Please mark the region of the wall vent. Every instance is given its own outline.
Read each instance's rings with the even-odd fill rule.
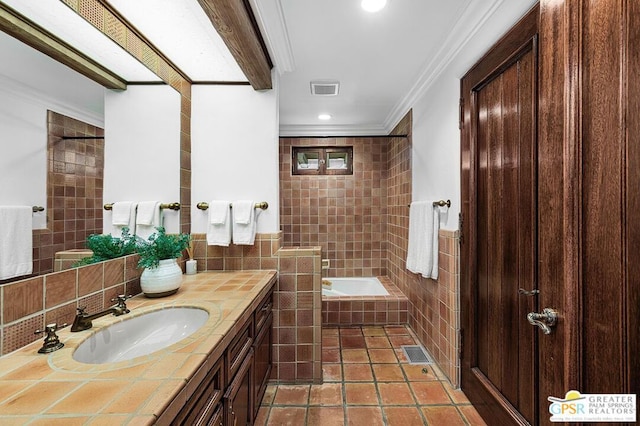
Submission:
[[[311,91],[312,95],[319,96],[334,96],[338,95],[339,91],[339,81],[333,81],[324,80],[320,81],[310,81]]]

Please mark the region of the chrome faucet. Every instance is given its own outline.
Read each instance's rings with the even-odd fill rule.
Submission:
[[[130,310],[126,307],[125,300],[133,296],[118,295],[116,299],[111,299],[112,302],[117,302],[115,305],[101,312],[89,315],[85,312],[86,307],[78,307],[76,316],[70,330],[72,332],[76,332],[86,330],[92,328],[92,320],[99,318],[106,315],[112,314],[115,316],[119,316],[130,312]]]

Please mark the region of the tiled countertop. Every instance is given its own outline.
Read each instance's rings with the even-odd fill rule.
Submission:
[[[216,360],[276,281],[276,271],[262,271],[208,272],[183,277],[183,283],[178,293],[164,298],[152,299],[140,295],[126,301],[131,313],[118,317],[110,315],[93,321],[93,329],[71,334],[68,326],[57,333],[65,347],[51,354],[39,355],[37,351],[42,345],[42,339],[0,359],[0,425],[81,425],[152,424],[164,410],[173,410],[181,404],[168,405],[174,398],[177,402],[188,397],[194,386],[184,386],[209,355]],[[71,356],[78,344],[105,326],[150,311],[174,306],[198,307],[207,310],[210,315],[205,325],[190,336],[166,349],[127,361],[101,365],[84,364],[74,361]]]

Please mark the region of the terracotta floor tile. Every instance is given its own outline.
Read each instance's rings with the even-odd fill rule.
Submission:
[[[323,337],[326,336],[339,336],[339,328],[335,327],[323,327],[322,329],[322,333]]]
[[[351,336],[355,335],[356,336],[362,336],[362,329],[359,327],[355,327],[353,328],[340,328],[340,335],[343,336],[351,335]]]
[[[270,407],[266,406],[261,406],[255,419],[254,420],[254,426],[262,426],[266,425],[266,424],[270,409]]]
[[[322,377],[323,381],[328,382],[342,382],[342,364],[322,364]]]
[[[304,405],[308,404],[310,385],[279,385],[274,398],[273,404],[282,405]]]
[[[384,326],[384,329],[388,335],[408,335],[409,331],[406,326],[400,325],[387,325],[389,326]]]
[[[383,426],[384,423],[382,415],[382,411],[380,407],[347,407],[346,410],[347,424],[351,426]]]
[[[322,347],[325,348],[335,348],[339,347],[339,337],[337,336],[324,336],[323,334],[322,341]]]
[[[342,364],[331,364],[323,363],[322,367],[323,371],[323,382],[331,382],[342,381]]]
[[[369,359],[368,354],[366,349],[343,349],[341,352],[343,363],[368,363]]]
[[[66,397],[58,402],[47,410],[47,413],[66,413],[70,412],[85,413],[96,413],[116,397],[121,391],[131,384],[126,381],[112,380],[114,381],[91,381],[76,389]]]
[[[434,406],[430,407],[422,407],[423,413],[429,424],[437,425],[458,426],[465,426],[465,422],[458,411],[455,406]]]
[[[368,326],[366,327],[362,327],[362,331],[365,337],[366,336],[386,336],[386,334],[383,327]]]
[[[336,363],[340,362],[340,350],[336,348],[331,348],[327,349],[323,348],[322,351],[322,362],[325,363]]]
[[[398,360],[393,349],[369,349],[368,352],[372,363],[398,363]]]
[[[426,365],[417,365],[403,364],[401,365],[409,381],[433,381],[438,380],[430,366]]]
[[[485,422],[474,407],[470,405],[465,405],[463,406],[459,406],[459,410],[462,412],[463,416],[471,426],[488,426]]]
[[[443,386],[455,404],[468,404],[470,403],[468,399],[464,393],[461,389],[455,389],[451,386],[449,382],[442,382]]]
[[[340,407],[309,407],[307,417],[307,425],[312,426],[318,425],[319,426],[340,426],[344,425],[344,409],[341,405]]]
[[[379,403],[376,388],[373,383],[345,383],[346,404],[353,405],[378,405]]]
[[[367,348],[371,349],[372,348],[391,348],[390,340],[386,337],[372,336],[374,337],[365,337],[366,345],[367,343]]]
[[[273,403],[273,400],[277,389],[277,385],[267,385],[263,398],[261,402],[261,405],[269,405]]]
[[[415,401],[407,383],[403,382],[399,382],[397,383],[378,383],[378,387],[381,400],[383,405],[415,405]]]
[[[367,363],[368,364],[344,364],[343,368],[344,372],[344,381],[366,381],[373,382],[373,376],[371,368],[371,365]]]
[[[436,364],[430,364],[429,366],[433,371],[435,376],[440,380],[448,380],[448,379],[444,373],[442,371]]]
[[[325,383],[321,385],[311,385],[309,400],[309,405],[342,405],[343,403],[342,383]]]
[[[389,382],[394,381],[405,381],[405,377],[401,368],[399,364],[372,364],[373,370],[377,381]]]
[[[439,381],[431,381],[429,382],[411,382],[410,385],[416,397],[417,402],[421,405],[432,404],[452,404],[452,402],[442,385]]]
[[[425,424],[422,416],[417,407],[384,407],[383,409],[389,426],[421,426]],[[443,423],[442,425],[447,425]]]
[[[359,336],[343,335],[340,339],[341,348],[346,349],[357,349],[366,348],[365,338],[359,334]]]
[[[79,385],[77,383],[51,382],[43,381],[38,384],[38,394],[29,392],[25,394],[17,394],[9,398],[2,404],[0,404],[0,412],[4,414],[34,414],[39,413],[47,407],[64,396]]]
[[[409,363],[409,361],[407,357],[405,355],[403,350],[399,348],[394,348],[394,352],[395,352],[398,359],[400,363]]]
[[[406,335],[392,335],[388,337],[391,344],[393,348],[399,348],[403,345],[416,345],[416,342],[413,337]]]
[[[268,425],[279,426],[284,425],[297,426],[304,425],[306,420],[307,408],[305,407],[272,407],[270,411],[268,420],[266,424]]]

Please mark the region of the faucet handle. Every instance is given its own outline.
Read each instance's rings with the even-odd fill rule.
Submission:
[[[77,313],[77,315],[84,316],[82,315],[86,315],[86,306],[76,307]]]
[[[61,348],[65,345],[61,342],[56,334],[56,331],[68,325],[65,323],[59,326],[57,323],[52,323],[46,325],[44,330],[37,329],[34,334],[46,333],[46,336],[44,340],[43,345],[38,351],[38,353],[44,354],[52,352]]]
[[[116,302],[116,308],[120,310],[120,313],[116,313],[115,316],[128,313],[131,311],[127,308],[125,301],[133,296],[129,295],[130,296],[123,295],[119,295],[115,298],[110,300],[113,302]]]

